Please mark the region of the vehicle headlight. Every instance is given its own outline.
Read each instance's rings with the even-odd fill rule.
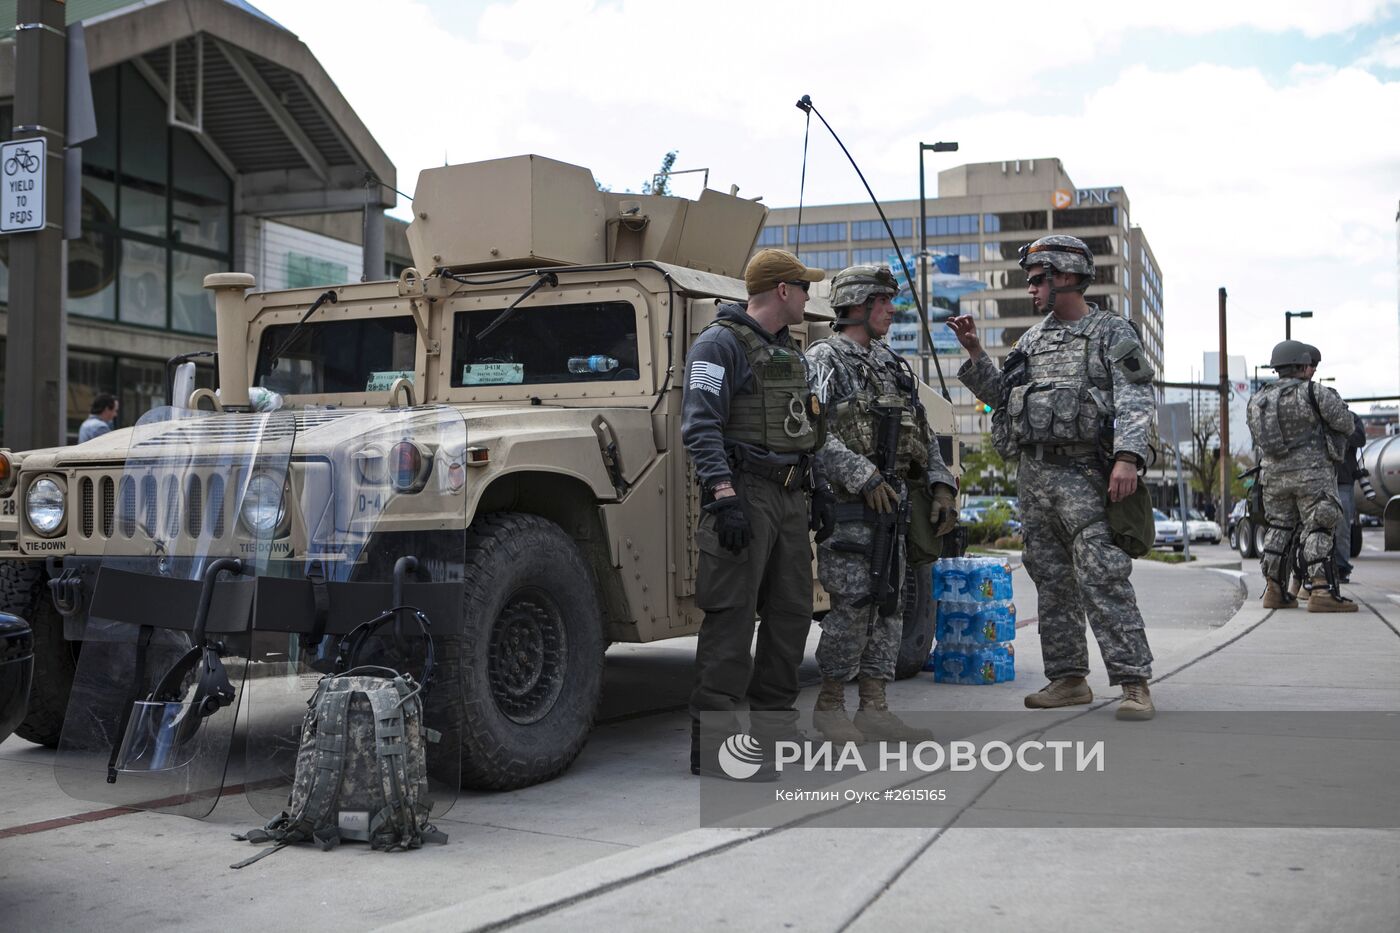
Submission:
[[[246,526],[257,535],[270,536],[281,524],[285,515],[284,484],[280,478],[267,474],[259,473],[250,478],[241,506],[241,517]]]
[[[39,534],[46,537],[54,535],[63,525],[65,513],[65,491],[59,483],[49,478],[40,478],[31,484],[26,493],[25,503],[27,519],[31,528]]]

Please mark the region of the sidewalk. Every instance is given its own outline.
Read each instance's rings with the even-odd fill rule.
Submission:
[[[388,927],[394,930],[476,930],[503,927],[531,930],[642,929],[667,921],[684,929],[900,930],[905,929],[1098,929],[1363,930],[1393,929],[1400,912],[1400,830],[1275,828],[967,829],[953,826],[927,829],[695,829],[502,892],[468,901]],[[1345,617],[1264,611],[1251,599],[1225,624],[1200,638],[1166,647],[1153,635],[1157,660],[1154,693],[1163,710],[1400,710],[1400,609],[1382,588],[1362,585],[1348,589],[1363,605],[1360,613]],[[1018,708],[1021,694],[1039,683],[1038,645],[1023,632],[1018,639],[1018,682],[962,692],[981,708]],[[1088,715],[1106,716],[1116,701],[1099,674],[1092,679],[1097,698]],[[935,694],[908,681],[897,690],[901,710]],[[1141,788],[1145,802],[1166,789],[1148,783]]]

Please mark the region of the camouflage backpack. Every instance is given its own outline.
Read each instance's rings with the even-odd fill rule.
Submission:
[[[447,835],[428,823],[431,806],[428,791],[426,743],[435,737],[424,726],[422,696],[431,678],[433,655],[427,620],[420,611],[413,609],[428,648],[421,686],[410,675],[374,665],[355,665],[362,647],[376,628],[397,615],[393,609],[365,623],[341,639],[335,673],[321,678],[302,722],[293,787],[285,810],[262,828],[234,837],[255,844],[274,844],[257,855],[230,867],[241,868],[292,843],[314,842],[327,851],[344,839],[367,841],[374,850],[399,851],[421,847],[426,842],[446,843]]]

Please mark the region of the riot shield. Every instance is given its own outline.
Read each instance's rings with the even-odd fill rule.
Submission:
[[[133,428],[124,465],[81,474],[72,485],[95,493],[91,503],[84,491],[81,522],[106,540],[87,612],[81,650],[54,767],[58,783],[67,794],[83,800],[204,817],[213,809],[222,791],[246,672],[252,609],[258,579],[279,539],[287,534],[285,489],[297,422],[291,413],[215,413],[161,407],[144,415]]]
[[[464,504],[467,469],[467,432],[459,411],[441,405],[353,413],[298,433],[290,477],[299,505],[292,516],[298,548],[291,556],[275,556],[260,581],[254,617],[252,662],[244,706],[247,735],[244,781],[249,804],[268,819],[290,810],[304,723],[323,678],[351,670],[380,669],[408,675],[420,690],[431,815],[440,816],[454,804],[460,784],[461,728],[456,679],[430,663],[435,646],[440,659],[446,639],[460,636],[465,552]],[[345,771],[371,766],[341,758]]]

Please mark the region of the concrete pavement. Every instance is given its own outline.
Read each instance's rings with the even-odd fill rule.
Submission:
[[[329,854],[306,848],[287,849],[237,873],[225,866],[253,852],[225,835],[260,821],[240,797],[225,797],[208,822],[138,813],[0,839],[0,894],[14,928],[57,929],[96,922],[115,930],[269,925],[356,930],[395,925],[400,929],[651,929],[663,924],[681,929],[924,929],[966,924],[981,929],[1323,929],[1393,929],[1400,912],[1400,834],[1393,830],[1265,829],[982,829],[957,826],[917,829],[699,829],[698,780],[686,774],[686,697],[694,643],[683,639],[650,646],[615,646],[610,652],[602,722],[576,766],[560,780],[511,794],[465,795],[441,825],[453,836],[448,846],[391,857],[348,846]],[[1237,570],[1138,563],[1134,576],[1157,661],[1154,694],[1162,709],[1400,709],[1400,561],[1368,552],[1355,575],[1363,612],[1345,617],[1265,612],[1244,598]],[[1042,683],[1033,624],[1018,633],[1016,683],[983,687],[932,685],[927,675],[894,685],[891,702],[902,710],[1021,710],[1021,695]],[[85,811],[54,788],[49,753],[13,739],[0,748],[0,829]],[[1111,716],[1112,698],[1094,652],[1096,703],[1087,716]],[[1021,570],[1015,576],[1021,620],[1034,619],[1033,591]],[[1258,576],[1245,567],[1243,581],[1257,598]],[[186,892],[197,890],[206,909],[193,911]]]

